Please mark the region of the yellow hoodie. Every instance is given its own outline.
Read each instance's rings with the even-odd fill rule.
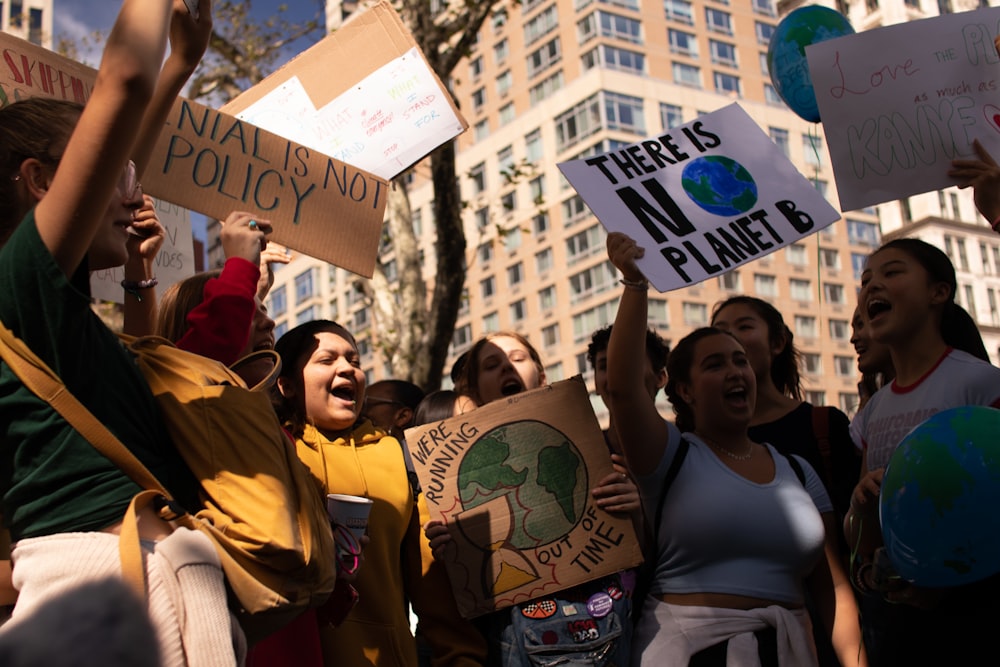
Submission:
[[[420,621],[421,631],[432,649],[434,667],[468,667],[484,664],[486,651],[485,641],[471,623],[459,616],[444,567],[434,561],[422,530],[420,514],[427,516],[422,495],[414,502],[399,441],[375,429],[366,419],[349,436],[330,440],[308,424],[297,444],[298,455],[326,492],[366,496],[374,501],[368,523],[369,544],[365,549],[355,585],[359,593],[359,602],[339,628],[320,628],[325,665],[341,667],[417,667],[417,656],[405,602],[410,601]]]

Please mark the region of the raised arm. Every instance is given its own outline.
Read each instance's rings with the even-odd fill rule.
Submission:
[[[623,276],[624,288],[608,345],[607,358],[607,401],[620,442],[632,473],[641,475],[653,472],[662,458],[669,439],[668,426],[657,410],[654,402],[643,382],[646,360],[645,345],[648,305],[648,283],[635,262],[645,252],[630,237],[614,231],[607,238],[608,257]]]
[[[40,174],[38,160],[25,160],[21,167],[21,175],[40,200],[35,210],[35,219],[40,237],[64,273],[71,275],[81,263],[96,235],[106,215],[121,174],[129,158],[141,125],[143,115],[152,97],[164,55],[172,3],[168,0],[125,0],[107,42],[91,96],[63,153],[59,165],[51,182]]]
[[[197,20],[192,17],[183,0],[173,0],[169,37],[170,53],[164,65],[152,99],[144,116],[138,139],[131,155],[140,178],[144,172],[175,100],[203,57],[212,33],[212,11],[211,0],[199,0],[199,11]]]

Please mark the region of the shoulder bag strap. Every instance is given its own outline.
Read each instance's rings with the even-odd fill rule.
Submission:
[[[813,406],[811,411],[813,431],[823,466],[821,473],[827,489],[833,489],[833,466],[831,453],[830,434],[830,414],[831,408],[827,406]]]
[[[123,577],[144,599],[146,590],[145,569],[142,560],[136,515],[142,508],[161,497],[169,499],[170,495],[149,471],[121,441],[72,395],[61,380],[27,345],[0,323],[0,356],[31,391],[50,404],[62,417],[100,452],[113,462],[135,482],[145,489],[133,498],[122,524],[119,545]]]
[[[678,449],[664,478],[662,486],[657,502],[655,513],[655,520],[651,527],[651,536],[652,538],[651,547],[655,549],[657,544],[657,535],[665,503],[665,499],[668,492],[679,471],[688,452],[690,444],[687,439],[682,437],[678,445]]]

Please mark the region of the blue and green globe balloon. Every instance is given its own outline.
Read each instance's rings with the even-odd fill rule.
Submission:
[[[816,5],[799,7],[782,19],[772,36],[768,48],[767,61],[772,83],[782,100],[800,117],[810,122],[819,122],[820,118],[817,101],[809,72],[805,49],[809,45],[855,33],[854,29],[843,15],[832,9]]]
[[[731,158],[718,155],[697,158],[687,163],[682,172],[681,184],[684,191],[692,201],[705,211],[719,216],[734,217],[741,215],[753,208],[758,198],[757,184],[747,169]]]
[[[883,538],[889,559],[903,578],[915,584],[930,587],[947,587],[973,583],[1000,572],[1000,468],[1000,409],[969,406],[942,411],[914,428],[901,442],[890,459],[881,484],[880,515]]]

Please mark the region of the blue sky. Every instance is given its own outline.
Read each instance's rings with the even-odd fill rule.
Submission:
[[[55,41],[64,36],[78,43],[82,37],[91,35],[95,30],[110,31],[121,3],[111,0],[54,0],[53,25]],[[291,21],[303,21],[311,18],[315,9],[315,2],[304,0],[255,0],[252,4],[252,16],[262,18],[274,13],[279,5],[285,4],[288,8],[284,15]],[[89,64],[96,65],[99,59],[99,54],[94,54]],[[295,53],[289,53],[290,58]]]

